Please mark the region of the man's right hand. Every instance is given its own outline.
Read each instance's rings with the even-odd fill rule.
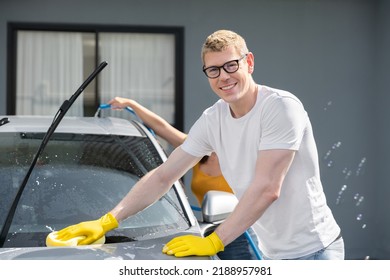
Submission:
[[[77,245],[86,245],[91,244],[105,235],[105,233],[113,229],[118,227],[118,223],[115,217],[111,213],[107,213],[99,219],[96,220],[83,222],[75,225],[70,226],[58,231],[56,238],[60,241],[66,241],[72,238],[80,236],[84,236],[85,238],[79,241]]]

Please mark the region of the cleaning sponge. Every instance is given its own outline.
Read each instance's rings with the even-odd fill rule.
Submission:
[[[49,234],[48,235],[46,239],[46,245],[47,247],[64,246],[77,246],[79,241],[83,240],[86,237],[84,236],[78,236],[70,239],[66,241],[58,240],[57,237],[57,231],[54,231]],[[103,235],[104,236],[97,240],[93,243],[91,244],[104,244],[105,242],[105,236]]]

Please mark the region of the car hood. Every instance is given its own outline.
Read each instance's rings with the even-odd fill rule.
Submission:
[[[162,253],[162,248],[167,242],[171,240],[172,236],[170,237],[165,237],[148,240],[132,242],[124,242],[112,244],[94,245],[67,247],[37,247],[15,248],[0,248],[0,260],[111,260],[166,260],[178,259],[176,258]],[[188,258],[179,258],[182,259],[211,259],[207,257],[190,257]]]

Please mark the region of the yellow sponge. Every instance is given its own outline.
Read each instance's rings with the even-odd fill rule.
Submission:
[[[77,246],[78,242],[84,239],[86,237],[84,236],[80,236],[72,238],[66,241],[62,241],[57,239],[57,231],[53,231],[47,236],[46,241],[46,245],[47,247],[64,246]],[[105,242],[105,236],[104,236],[97,240],[93,243],[91,244],[104,244]]]

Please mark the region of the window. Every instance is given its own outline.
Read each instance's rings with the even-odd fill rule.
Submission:
[[[8,68],[7,91],[7,114],[26,115],[54,115],[65,99],[69,99],[82,83],[102,61],[107,61],[108,65],[84,91],[69,110],[67,115],[73,116],[94,116],[100,103],[104,103],[116,96],[132,98],[164,118],[181,131],[183,129],[183,27],[103,26],[97,26],[14,23],[8,23]],[[109,114],[115,116],[120,113],[110,110]]]

